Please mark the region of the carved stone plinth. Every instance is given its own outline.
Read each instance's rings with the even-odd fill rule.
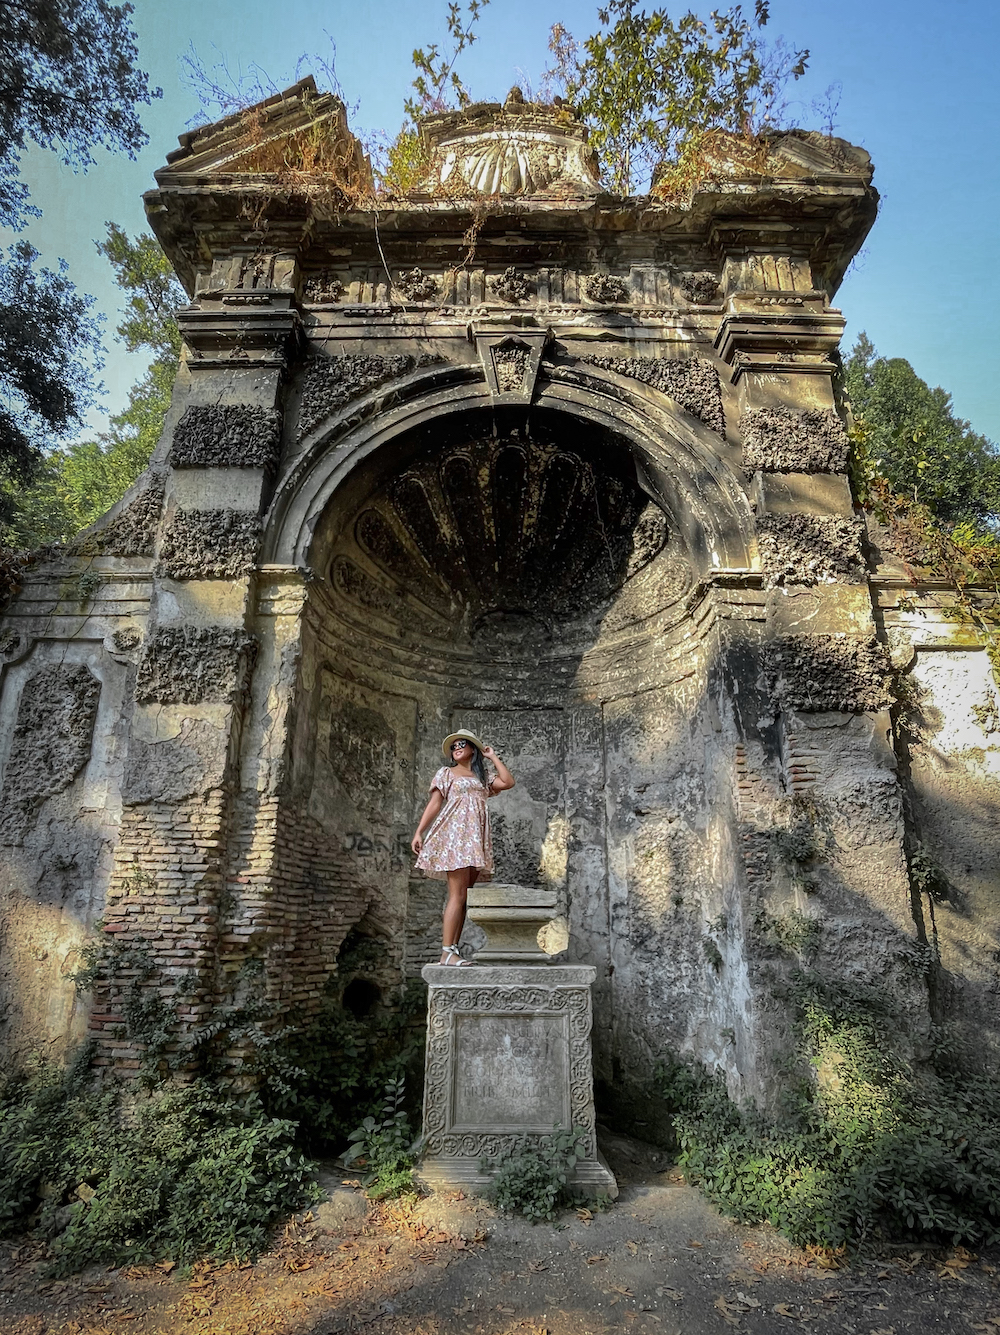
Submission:
[[[487,941],[474,957],[479,964],[497,965],[506,964],[541,965],[549,963],[549,956],[538,943],[539,932],[555,918],[557,894],[531,886],[489,884],[473,886],[468,893],[468,917],[486,933]]]
[[[586,1133],[586,1156],[578,1165],[571,1185],[586,1192],[617,1194],[616,1180],[597,1153],[590,1038],[592,1020],[591,991],[595,968],[581,965],[552,966],[543,970],[521,966],[460,968],[427,964],[422,972],[429,988],[424,1120],[425,1150],[420,1175],[430,1187],[485,1187],[491,1173],[481,1170],[522,1136],[536,1143],[556,1127],[582,1126]]]

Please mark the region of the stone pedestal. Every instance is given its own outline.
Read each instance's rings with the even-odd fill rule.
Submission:
[[[537,1142],[556,1126],[585,1128],[587,1155],[578,1165],[571,1185],[586,1192],[618,1195],[615,1179],[597,1153],[590,1039],[592,1017],[590,989],[596,970],[583,965],[454,967],[427,964],[421,973],[429,986],[424,1122],[425,1150],[420,1175],[430,1187],[485,1187],[490,1175],[480,1169],[480,1160],[492,1160],[522,1136]]]
[[[534,887],[489,883],[471,887],[468,893],[468,917],[484,931],[487,937],[486,943],[475,953],[476,962],[487,965],[516,964],[536,965],[548,963],[549,957],[539,944],[539,932],[554,920],[556,913],[557,896],[555,892]]]

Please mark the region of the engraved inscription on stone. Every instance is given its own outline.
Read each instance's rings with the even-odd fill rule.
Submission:
[[[454,1077],[451,1131],[466,1129],[522,1132],[549,1131],[557,1123],[569,1126],[568,1016],[564,1013],[494,1014],[460,1014],[455,1017]]]

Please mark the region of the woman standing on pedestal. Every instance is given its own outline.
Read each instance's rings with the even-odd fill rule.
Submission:
[[[447,880],[448,894],[443,917],[442,965],[466,966],[470,963],[460,956],[458,945],[465,919],[468,888],[480,879],[489,880],[494,870],[487,798],[515,786],[513,776],[491,747],[485,745],[472,733],[462,729],[445,738],[441,748],[448,763],[437,771],[431,783],[431,794],[410,846],[418,856],[416,866],[434,879]],[[489,759],[497,771],[492,779],[487,780],[483,757]]]

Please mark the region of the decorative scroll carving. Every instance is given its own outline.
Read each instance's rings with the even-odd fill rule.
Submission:
[[[299,437],[307,435],[347,402],[361,396],[377,386],[402,375],[417,365],[416,359],[405,354],[386,357],[360,354],[334,357],[315,356],[307,363],[303,385],[299,422]]]
[[[766,587],[783,585],[813,585],[820,582],[837,581],[850,584],[864,583],[865,575],[862,548],[863,528],[857,520],[841,517],[820,517],[804,514],[765,515],[757,521]]]
[[[136,698],[140,703],[234,703],[245,689],[256,656],[257,644],[256,638],[246,631],[215,626],[207,627],[185,625],[159,628],[150,639],[137,671]]]
[[[0,843],[20,843],[45,800],[67,789],[90,758],[101,686],[85,664],[46,666],[26,682],[22,691],[0,798]]]
[[[628,302],[630,298],[630,292],[627,283],[620,277],[609,274],[596,274],[588,277],[585,285],[586,295],[590,300],[600,304],[618,304]]]
[[[398,285],[408,300],[413,301],[425,301],[433,297],[437,290],[438,284],[434,278],[424,274],[420,268],[415,268],[410,271],[399,274]]]
[[[515,266],[509,266],[499,277],[491,280],[489,284],[493,292],[503,300],[513,304],[528,299],[534,292],[533,286],[525,276],[519,272]]]
[[[884,646],[875,640],[831,634],[803,634],[779,637],[767,644],[765,652],[765,679],[768,689],[775,694],[782,708],[809,712],[830,711],[850,713],[874,711],[888,707],[892,702],[890,663]]]
[[[247,575],[255,566],[260,543],[260,520],[256,513],[232,510],[178,510],[163,537],[160,554],[163,573],[176,580],[207,578],[237,579]]]
[[[280,448],[281,414],[278,409],[267,409],[243,405],[221,406],[188,406],[176,427],[170,453],[170,462],[176,468],[221,467],[270,469],[276,463]]]
[[[741,418],[740,425],[744,438],[744,467],[748,473],[758,469],[789,472],[841,472],[846,469],[850,442],[841,419],[831,410],[813,410],[797,411],[784,407],[753,409]]]
[[[680,281],[681,292],[690,303],[697,305],[705,305],[714,302],[719,294],[719,284],[716,275],[708,272],[697,272],[683,275]]]
[[[590,357],[582,359],[592,364],[647,384],[672,398],[720,435],[726,430],[720,383],[717,370],[711,362],[698,358],[676,359],[658,358]]]
[[[588,987],[473,987],[463,988],[433,988],[430,992],[424,1118],[426,1148],[428,1155],[496,1158],[511,1142],[511,1134],[490,1132],[453,1133],[449,1127],[449,1095],[453,1083],[448,1073],[454,1054],[454,1021],[458,1014],[474,1012],[487,1014],[566,1013],[569,1018],[569,1069],[571,1124],[585,1128],[587,1135],[585,1143],[587,1158],[596,1158],[596,1132],[593,1105],[590,1043],[591,1013]]]

